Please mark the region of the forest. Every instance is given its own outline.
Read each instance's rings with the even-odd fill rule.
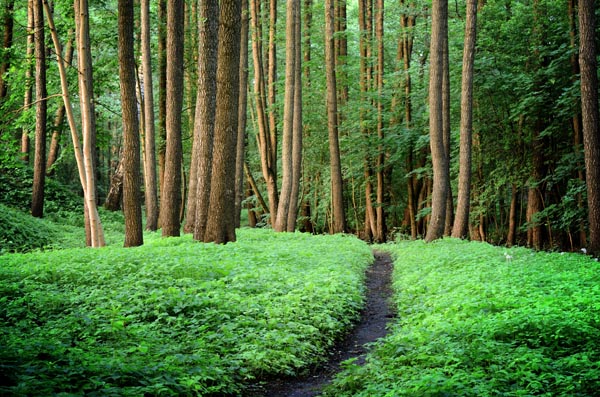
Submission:
[[[197,241],[233,242],[242,212],[244,225],[316,233],[350,232],[367,241],[382,242],[400,237],[434,239],[447,235],[509,245],[523,245],[538,249],[596,250],[596,205],[597,126],[596,7],[589,2],[542,0],[488,0],[433,4],[427,1],[243,1],[230,7],[217,1],[31,1],[2,1],[2,45],[0,71],[1,202],[40,217],[61,215],[46,199],[58,185],[81,196],[81,215],[87,227],[87,245],[104,245],[98,206],[125,212],[126,247],[143,244],[142,230],[162,230],[163,237],[192,232]]]

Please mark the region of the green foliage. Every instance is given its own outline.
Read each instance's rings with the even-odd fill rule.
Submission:
[[[51,244],[55,235],[53,228],[49,224],[49,223],[22,212],[0,204],[0,255],[10,252],[24,252],[43,248]]]
[[[0,394],[19,395],[87,394],[94,395],[224,395],[241,393],[245,382],[257,382],[270,376],[294,374],[324,358],[324,353],[357,316],[363,301],[362,285],[365,267],[373,260],[369,247],[355,238],[343,236],[312,236],[304,234],[276,234],[266,230],[240,230],[238,242],[225,245],[195,243],[190,236],[164,239],[155,238],[138,248],[71,249],[39,254],[9,254],[0,258]]]
[[[348,363],[344,372],[335,381],[327,395],[339,396],[595,396],[600,385],[600,286],[600,265],[587,257],[575,254],[533,252],[522,248],[505,249],[481,243],[452,240],[444,240],[435,243],[403,242],[386,246],[396,257],[394,278],[395,298],[399,321],[368,357],[366,366],[360,367]]]

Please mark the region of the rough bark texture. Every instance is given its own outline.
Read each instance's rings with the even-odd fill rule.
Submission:
[[[600,133],[598,125],[599,120],[598,99],[598,85],[595,34],[596,23],[595,18],[595,0],[580,0],[579,9],[580,40],[579,55],[579,60],[581,71],[581,91],[583,136],[586,172],[589,230],[589,238],[588,251],[596,255],[600,252]]]
[[[146,218],[146,229],[150,231],[156,231],[158,227],[158,198],[156,154],[155,120],[152,70],[150,36],[150,13],[149,0],[142,0],[140,13],[141,21],[141,36],[142,66],[144,86],[144,94],[143,98],[144,112],[144,135],[143,139],[144,149],[144,186]]]
[[[343,233],[346,229],[344,204],[343,199],[343,187],[341,165],[338,131],[337,106],[337,94],[335,71],[335,60],[333,36],[334,30],[334,11],[333,0],[325,0],[325,61],[326,65],[327,99],[328,133],[330,161],[332,210],[333,219],[331,232],[336,233]]]
[[[220,5],[219,38],[218,43],[217,88],[213,161],[211,184],[210,208],[204,242],[225,243],[235,241],[235,170],[238,118],[240,38],[241,20],[241,3],[237,0],[221,0]]]
[[[140,148],[139,125],[136,96],[135,58],[134,49],[134,0],[118,0],[118,16],[119,38],[118,44],[120,89],[122,107],[123,155],[123,209],[125,221],[125,238],[124,247],[138,246],[143,244],[142,217],[140,198]]]
[[[218,21],[217,17],[219,8],[218,1],[212,0],[201,3],[199,9],[198,70],[198,81],[194,127],[194,137],[190,170],[190,180],[186,218],[185,231],[194,233],[194,237],[198,240],[202,240],[205,229],[208,210],[208,202],[210,194],[210,179],[212,163],[216,90],[217,49]]]
[[[166,75],[167,84],[166,91],[166,143],[165,154],[164,187],[161,198],[160,215],[160,220],[163,236],[180,236],[180,228],[181,189],[182,179],[181,174],[182,154],[181,115],[183,96],[183,16],[184,4],[183,0],[172,0],[167,2],[167,37],[166,50],[167,54]]]
[[[467,0],[466,20],[463,59],[463,65],[461,95],[460,145],[459,152],[459,171],[458,198],[456,214],[452,230],[452,236],[456,238],[465,238],[468,234],[470,207],[471,163],[472,129],[472,119],[473,75],[474,55],[476,35],[476,24],[477,0]]]
[[[34,0],[28,0],[27,23],[27,31],[28,33],[27,38],[26,57],[27,67],[25,71],[25,84],[26,84],[24,96],[24,110],[30,109],[32,103],[33,93],[33,63],[34,41],[34,13],[33,8]],[[29,130],[27,127],[23,127],[21,135],[21,158],[24,163],[29,163],[30,140],[29,135]]]
[[[8,0],[5,4],[3,23],[3,48],[8,52],[12,48],[13,40],[13,34],[14,20],[13,16],[14,8],[14,0]],[[0,65],[0,100],[5,98],[7,95],[7,91],[8,87],[4,78],[4,77],[10,66],[10,57],[5,55]]]
[[[35,147],[34,167],[32,197],[31,210],[31,214],[35,217],[43,217],[46,155],[46,118],[47,114],[46,71],[45,42],[43,11],[42,0],[34,0],[34,14],[35,36],[34,52],[36,61],[35,65],[36,99]]]
[[[448,189],[448,163],[444,145],[443,126],[443,67],[444,41],[447,36],[447,27],[448,5],[447,0],[434,0],[432,7],[432,18],[430,56],[429,106],[430,110],[430,143],[433,167],[433,182],[431,219],[428,228],[425,240],[432,241],[443,236],[446,217],[446,204]]]

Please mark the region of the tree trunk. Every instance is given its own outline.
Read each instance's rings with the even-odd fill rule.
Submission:
[[[27,36],[26,57],[27,67],[25,73],[25,82],[24,105],[23,107],[25,111],[31,108],[33,93],[33,71],[34,49],[34,34],[35,30],[34,21],[34,0],[28,0],[27,21]],[[30,145],[29,130],[27,127],[23,127],[21,134],[21,158],[25,164],[29,164],[29,159]]]
[[[182,179],[181,175],[182,155],[182,125],[183,79],[183,16],[184,4],[183,0],[172,0],[167,2],[167,38],[166,49],[167,55],[166,78],[168,82],[166,90],[166,137],[164,183],[164,189],[162,193],[160,209],[160,220],[163,236],[180,236],[181,187]]]
[[[213,162],[213,169],[211,181],[210,209],[204,242],[226,243],[235,241],[235,182],[236,158],[235,149],[237,144],[239,97],[240,36],[241,28],[241,3],[237,0],[221,0],[220,5],[220,11],[217,76],[217,91]]]
[[[45,172],[46,158],[46,118],[47,114],[46,71],[45,42],[43,8],[42,0],[34,0],[34,14],[35,38],[34,53],[36,61],[35,68],[36,104],[35,145],[34,169],[32,194],[31,213],[34,217],[43,217],[44,203]]]
[[[194,126],[194,139],[190,177],[190,191],[186,227],[193,232],[196,240],[202,241],[205,235],[209,208],[209,203],[211,188],[211,178],[214,146],[215,112],[216,107],[218,39],[219,19],[215,16],[219,15],[219,5],[217,0],[209,0],[200,4],[199,13],[199,58],[198,71],[199,77],[196,104],[196,118]]]
[[[334,30],[334,13],[333,0],[325,0],[325,53],[327,93],[327,103],[329,151],[330,157],[331,189],[333,223],[332,233],[342,233],[346,231],[344,203],[343,200],[343,186],[338,131],[337,106],[337,94],[335,71],[335,62],[333,36]]]
[[[165,167],[166,145],[167,138],[166,133],[166,102],[167,80],[167,22],[167,0],[158,0],[158,43],[157,47],[158,57],[158,86],[159,90],[158,97],[158,127],[159,145],[157,149],[158,167],[159,194],[161,200],[164,190],[164,175]],[[158,223],[160,228],[160,201],[159,204],[159,214]]]
[[[144,90],[143,101],[144,109],[143,113],[144,117],[144,134],[143,138],[144,150],[144,185],[146,220],[146,230],[152,231],[156,231],[158,227],[158,206],[156,150],[154,98],[154,92],[152,72],[152,64],[151,59],[152,55],[150,39],[150,11],[149,0],[141,0],[141,9],[140,13],[141,23],[141,36],[142,68],[144,83]]]
[[[459,238],[466,238],[468,234],[470,207],[471,163],[472,129],[472,117],[473,111],[472,107],[473,87],[473,71],[476,35],[477,0],[468,0],[467,4],[465,34],[463,58],[463,65],[461,95],[460,145],[459,160],[459,175],[457,208],[452,231],[452,237]]]
[[[595,16],[595,0],[580,0],[579,9],[580,42],[579,51],[579,60],[581,71],[581,93],[582,119],[587,191],[589,231],[589,238],[588,251],[595,255],[600,254],[600,141],[598,99],[598,85],[595,34],[596,25]]]
[[[377,0],[375,14],[375,34],[377,45],[377,74],[376,78],[377,100],[377,133],[379,141],[376,165],[376,177],[377,181],[376,198],[377,202],[376,209],[376,219],[375,240],[380,243],[385,242],[386,236],[386,226],[384,209],[385,201],[385,180],[384,176],[385,168],[385,148],[383,144],[385,136],[384,131],[384,121],[383,123],[384,113],[383,99],[384,79],[384,4],[383,0]]]
[[[136,96],[136,88],[134,42],[134,0],[118,0],[118,20],[119,36],[118,45],[121,100],[122,105],[123,157],[123,209],[125,221],[125,235],[124,246],[128,247],[143,245],[142,218],[140,199],[140,148],[139,123]]]
[[[109,188],[104,204],[104,209],[111,211],[117,211],[121,208],[121,204],[123,191],[123,161],[122,156],[118,162],[117,166],[112,175],[110,179],[110,183]]]
[[[235,227],[240,228],[241,205],[244,197],[244,173],[245,153],[246,139],[248,84],[248,44],[249,28],[248,5],[248,0],[242,0],[242,14],[240,40],[240,58],[239,77],[240,81],[239,94],[238,125],[238,129],[236,155],[236,168],[235,205],[235,209],[234,213],[235,219]]]
[[[430,56],[429,108],[430,106],[430,143],[433,168],[433,182],[431,218],[425,240],[430,242],[443,236],[445,226],[448,185],[448,161],[444,144],[443,88],[444,70],[444,42],[447,38],[447,28],[448,6],[447,0],[434,0],[432,7],[432,16]]]
[[[298,0],[290,0],[287,2],[286,29],[285,84],[283,121],[282,154],[282,181],[277,216],[273,224],[275,230],[280,232],[287,231],[288,212],[290,211],[290,205],[293,173],[292,169],[293,165],[292,150],[293,152],[294,124],[294,109],[295,91],[297,84],[295,80],[296,74],[296,52],[295,48],[296,44],[296,15],[298,7]]]

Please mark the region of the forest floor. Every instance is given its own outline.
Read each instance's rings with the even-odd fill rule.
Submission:
[[[391,302],[392,292],[392,281],[393,261],[388,253],[375,251],[375,262],[367,269],[365,285],[366,289],[366,303],[359,320],[348,334],[336,344],[330,353],[327,362],[312,370],[307,375],[293,378],[285,378],[269,380],[256,388],[251,395],[255,397],[310,397],[319,395],[322,388],[328,384],[336,373],[340,371],[341,363],[352,358],[356,358],[355,364],[363,365],[369,344],[386,335],[387,331],[387,324],[395,315]]]

